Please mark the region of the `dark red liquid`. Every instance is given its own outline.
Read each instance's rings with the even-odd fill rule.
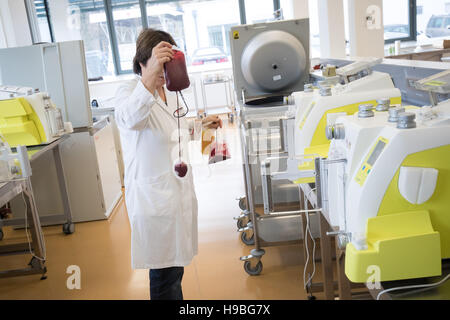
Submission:
[[[164,67],[166,83],[166,86],[169,91],[180,91],[185,89],[189,87],[190,83],[189,78],[187,71],[186,63],[184,54],[180,51],[174,50],[174,56],[172,60],[166,63],[165,63]]]
[[[176,164],[174,169],[178,176],[182,178],[185,176],[186,176],[188,169],[187,165],[183,162],[181,162]]]
[[[227,160],[227,159],[231,158],[231,157],[228,150],[227,144],[225,143],[217,144],[217,143],[213,145],[213,146],[210,153],[210,163],[215,163],[221,161]]]

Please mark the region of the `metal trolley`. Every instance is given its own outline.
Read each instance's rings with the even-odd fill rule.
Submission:
[[[6,270],[0,271],[0,278],[20,276],[24,275],[41,274],[41,280],[47,279],[45,275],[47,271],[45,266],[46,256],[46,251],[44,239],[38,214],[30,178],[31,176],[31,166],[28,158],[26,146],[18,146],[16,155],[8,153],[3,150],[0,153],[0,161],[4,171],[5,166],[15,175],[0,182],[0,205],[4,205],[18,195],[22,194],[26,207],[25,217],[7,220],[6,221],[0,220],[0,226],[25,225],[28,241],[23,243],[15,243],[0,246],[0,255],[32,254],[32,258],[28,266],[22,269]],[[20,163],[20,168],[15,164],[11,166],[4,164],[10,161]],[[28,239],[28,229],[31,233]]]
[[[243,213],[236,220],[243,243],[256,246],[248,256],[241,257],[246,272],[251,275],[259,275],[262,270],[261,258],[265,253],[263,247],[301,242],[301,216],[269,216],[264,214],[262,189],[263,187],[260,168],[262,162],[268,157],[285,155],[286,151],[282,121],[289,115],[290,107],[283,99],[294,92],[303,90],[304,84],[309,81],[309,19],[293,19],[260,24],[236,26],[231,29],[230,36],[233,70],[234,88],[236,92],[244,175],[246,195],[238,201]],[[278,180],[273,185],[273,201],[278,209],[286,211],[290,207],[298,210],[300,202],[298,188],[288,180]]]
[[[242,106],[239,111],[239,123],[244,176],[246,194],[240,201],[240,205],[243,212],[239,217],[235,217],[242,242],[248,245],[255,245],[255,249],[251,250],[251,255],[241,257],[246,272],[251,275],[258,275],[262,270],[261,258],[266,252],[261,248],[269,246],[300,243],[301,235],[301,219],[300,215],[279,217],[264,215],[262,188],[262,182],[260,168],[265,159],[272,156],[282,156],[286,154],[281,123],[289,111],[287,105],[267,106],[264,109],[246,106]],[[279,209],[293,208],[298,209],[300,201],[297,186],[287,180],[278,180],[272,186],[273,201]]]
[[[348,298],[351,285],[345,275],[342,249],[346,243],[346,237],[330,218],[329,213],[330,201],[329,197],[331,191],[343,190],[345,184],[343,179],[339,179],[329,186],[328,174],[330,167],[339,168],[342,174],[346,159],[331,160],[315,155],[304,155],[289,159],[296,164],[304,164],[311,161],[315,165],[308,170],[299,171],[294,174],[288,170],[273,168],[273,164],[280,160],[279,156],[266,158],[261,168],[265,198],[264,209],[266,216],[274,218],[281,217],[301,217],[301,231],[305,260],[303,271],[304,289],[308,295],[308,299],[315,299],[314,293],[323,292],[326,299],[333,299],[337,296],[343,299]],[[273,182],[288,176],[294,180],[314,177],[315,184],[303,183],[297,184],[300,195],[302,207],[296,210],[277,212],[273,210],[274,206],[273,198],[270,194],[273,189]],[[316,266],[317,261],[321,261],[322,282],[315,282]],[[345,198],[341,198],[339,204],[345,209]],[[316,243],[320,243],[320,249],[316,250]],[[335,238],[334,247],[331,241]],[[249,259],[255,259],[252,255]],[[332,267],[335,262],[336,268]],[[337,276],[335,281],[335,272]]]

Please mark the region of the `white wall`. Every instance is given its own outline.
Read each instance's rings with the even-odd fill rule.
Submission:
[[[345,37],[345,25],[343,0],[317,0],[318,2],[319,25],[320,35],[320,54],[321,58],[346,58]]]
[[[0,20],[2,32],[3,33],[2,38],[2,46],[5,47],[14,46],[16,45],[15,36],[12,19],[9,6],[9,1],[7,0],[0,0]]]
[[[6,48],[7,46],[7,42],[6,35],[4,30],[4,26],[3,19],[1,13],[1,8],[0,11],[0,48]]]
[[[30,31],[28,24],[27,15],[24,1],[18,0],[0,0],[0,24],[1,22],[0,31],[0,39],[0,46],[7,47],[24,46],[33,44]]]
[[[348,0],[349,37],[350,51],[350,56],[365,57],[384,57],[384,39],[383,16],[383,0]],[[373,8],[378,13],[376,16],[375,27],[371,29],[368,28],[366,19],[368,8]]]
[[[281,0],[280,3],[280,7],[281,7],[283,11],[284,19],[297,19],[308,18],[309,16],[309,9],[308,0]]]

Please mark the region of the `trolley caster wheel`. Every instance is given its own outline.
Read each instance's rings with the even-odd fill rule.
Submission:
[[[245,198],[240,198],[239,201],[239,207],[241,210],[245,210],[247,209],[246,207],[246,203]]]
[[[249,261],[245,261],[244,265],[244,269],[249,275],[254,276],[258,275],[262,272],[263,266],[261,261],[258,261],[258,262],[254,268],[251,267],[251,262]]]
[[[0,241],[3,240],[4,235],[3,230],[0,229]]]
[[[312,295],[310,296],[308,296],[307,299],[310,300],[316,300],[316,297]]]
[[[63,233],[67,235],[70,234],[74,233],[75,231],[75,225],[72,223],[66,223],[64,224],[63,225]]]
[[[41,276],[40,280],[46,280],[47,278],[47,274],[46,276],[45,274]]]
[[[33,256],[30,261],[28,265],[32,267],[31,268],[35,269],[39,269],[41,267],[41,263],[40,260]]]
[[[254,234],[253,234],[249,237],[247,237],[247,233],[246,232],[242,232],[241,235],[241,240],[244,244],[249,245],[254,245],[255,241],[254,240]]]
[[[240,229],[245,227],[246,225],[246,223],[242,220],[244,219],[239,219],[241,220],[237,220],[237,228]]]

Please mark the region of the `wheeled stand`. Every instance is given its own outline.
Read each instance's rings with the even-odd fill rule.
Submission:
[[[281,130],[281,121],[289,107],[284,105],[257,107],[244,106],[239,109],[239,130],[243,163],[244,179],[246,195],[239,199],[239,206],[242,211],[241,215],[234,218],[237,224],[237,230],[240,234],[240,238],[243,243],[250,246],[254,246],[249,255],[240,258],[244,263],[244,269],[250,276],[259,275],[263,269],[261,260],[265,252],[264,247],[292,244],[299,244],[301,237],[301,220],[298,215],[278,217],[265,215],[263,209],[262,182],[260,167],[265,158],[272,156],[285,154]],[[299,198],[297,187],[288,180],[277,182],[274,186],[274,200],[279,208],[284,208],[298,209],[299,203]]]
[[[22,194],[25,204],[26,210],[24,218],[16,219],[0,220],[0,227],[5,226],[24,225],[28,242],[0,246],[0,255],[32,254],[32,257],[27,267],[22,269],[0,271],[0,278],[20,276],[23,275],[42,274],[41,279],[46,279],[46,275],[47,270],[45,266],[46,256],[44,239],[34,197],[30,179],[31,175],[31,168],[28,158],[26,148],[19,146],[17,149],[19,156],[18,158],[21,164],[22,177],[9,180],[0,183],[0,205],[3,206],[16,196]],[[27,236],[29,230],[31,237]]]

